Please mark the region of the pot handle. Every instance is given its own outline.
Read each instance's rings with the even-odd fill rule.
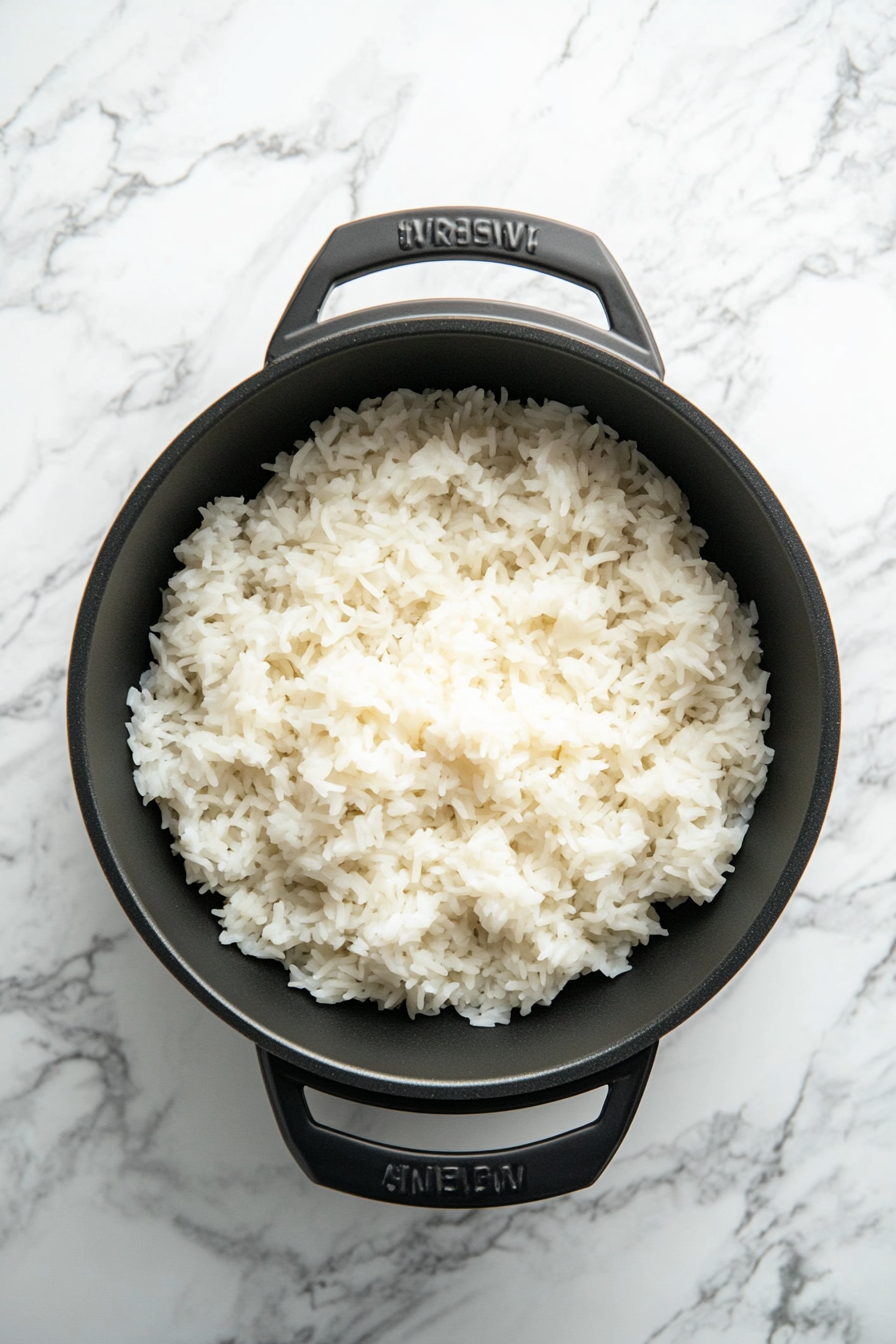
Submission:
[[[607,314],[610,330],[624,346],[630,346],[636,362],[663,377],[663,363],[646,319],[622,271],[601,241],[588,231],[546,218],[477,207],[444,207],[414,213],[398,212],[352,221],[336,228],[308,267],[277,326],[266,355],[266,364],[289,353],[294,337],[317,320],[327,297],[338,284],[379,270],[425,260],[472,259],[503,262],[526,267],[582,285],[597,294]]]
[[[657,1048],[655,1043],[588,1082],[595,1087],[608,1085],[608,1093],[600,1115],[590,1124],[540,1142],[505,1151],[477,1153],[432,1153],[401,1150],[326,1128],[312,1118],[304,1093],[304,1084],[282,1060],[259,1048],[260,1064],[274,1113],[287,1147],[308,1177],[314,1182],[353,1195],[405,1206],[466,1208],[503,1206],[549,1198],[590,1186],[610,1162],[630,1126],[650,1074]]]

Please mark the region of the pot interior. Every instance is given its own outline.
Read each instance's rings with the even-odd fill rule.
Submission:
[[[358,343],[325,341],[247,381],[187,430],[138,487],[107,542],[87,591],[73,663],[73,754],[89,827],[111,880],[129,913],[172,970],[222,1016],[264,1046],[321,1076],[402,1096],[469,1098],[521,1094],[589,1075],[637,1049],[682,1020],[725,983],[767,932],[790,893],[811,851],[829,794],[836,748],[837,682],[830,627],[810,564],[772,494],[716,428],[673,392],[620,362],[558,338],[542,339],[506,324],[466,322],[445,330],[393,326]],[[734,871],[711,906],[659,907],[671,935],[634,951],[631,971],[611,981],[596,973],[568,985],[552,1005],[496,1029],[475,1029],[452,1011],[410,1022],[403,1009],[382,1013],[370,1004],[319,1005],[306,993],[289,989],[283,967],[219,945],[214,897],[187,885],[155,806],[144,807],[132,782],[132,764],[126,740],[126,694],[149,663],[148,629],[159,616],[161,590],[177,567],[171,549],[198,524],[197,508],[219,494],[255,494],[268,474],[260,465],[307,434],[309,423],[344,405],[402,387],[463,387],[474,383],[518,397],[555,398],[598,414],[678,482],[689,498],[693,520],[709,533],[704,553],[735,578],[742,601],[756,601],[764,665],[771,673],[771,744],[776,756]]]

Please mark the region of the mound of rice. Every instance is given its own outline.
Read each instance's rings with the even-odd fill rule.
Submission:
[[[568,980],[589,972],[622,973],[632,946],[662,932],[652,902],[713,899],[740,845],[772,753],[764,746],[768,699],[751,610],[740,607],[733,583],[699,555],[705,535],[691,524],[679,489],[602,422],[558,403],[524,405],[471,388],[459,393],[399,391],[312,425],[313,437],[272,464],[273,476],[256,499],[219,498],[176,552],[180,564],[150,638],[155,660],[128,698],[135,781],[145,800],[156,799],[191,881],[221,896],[221,941],[286,964],[291,983],[327,1003],[360,998],[429,1015],[450,1004],[476,1025],[506,1023],[512,1009],[550,1003]]]

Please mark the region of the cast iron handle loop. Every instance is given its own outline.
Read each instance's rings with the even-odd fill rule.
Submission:
[[[599,1117],[588,1125],[539,1142],[499,1152],[453,1154],[408,1151],[357,1138],[321,1125],[311,1116],[304,1093],[304,1084],[282,1060],[259,1048],[261,1067],[276,1119],[289,1150],[313,1182],[350,1194],[391,1203],[423,1207],[494,1207],[550,1198],[592,1185],[613,1157],[633,1120],[658,1049],[656,1043],[591,1080],[595,1088],[608,1085],[608,1093]]]
[[[597,294],[606,312],[611,332],[625,345],[631,346],[637,363],[650,367],[662,379],[663,365],[656,343],[641,309],[623,273],[605,246],[593,233],[559,222],[531,215],[477,207],[444,207],[415,212],[398,212],[352,221],[335,229],[311,263],[288,304],[267,350],[266,364],[290,352],[293,340],[306,328],[316,323],[327,297],[337,285],[376,271],[423,260],[472,259],[505,262],[526,267],[584,286]]]

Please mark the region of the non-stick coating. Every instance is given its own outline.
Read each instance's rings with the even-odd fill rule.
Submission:
[[[141,482],[110,534],[88,586],[73,649],[70,691],[70,733],[76,781],[91,835],[109,879],[134,922],[172,971],[216,1012],[265,1047],[327,1080],[404,1097],[484,1100],[536,1091],[586,1077],[650,1042],[688,1016],[728,980],[767,932],[791,893],[814,844],[829,795],[836,757],[839,703],[835,651],[824,601],[803,548],[772,493],[729,440],[685,400],[644,373],[561,336],[492,319],[387,322],[374,332],[319,335],[295,355],[247,380],[185,431]],[[304,992],[289,989],[281,965],[252,959],[219,944],[217,923],[209,913],[218,900],[187,885],[155,806],[144,807],[134,787],[126,733],[126,694],[149,663],[148,628],[159,616],[160,592],[177,566],[171,549],[198,524],[197,508],[219,494],[256,494],[267,474],[263,467],[333,409],[399,388],[464,387],[508,388],[511,396],[559,399],[598,414],[680,484],[690,500],[693,519],[710,535],[704,553],[735,578],[742,600],[757,602],[764,665],[770,672],[773,765],[734,871],[714,903],[700,908],[690,902],[662,916],[672,934],[634,952],[631,971],[611,981],[596,973],[569,985],[551,1007],[491,1030],[473,1029],[453,1012],[410,1021],[402,1010],[382,1013],[368,1003],[321,1007]]]

